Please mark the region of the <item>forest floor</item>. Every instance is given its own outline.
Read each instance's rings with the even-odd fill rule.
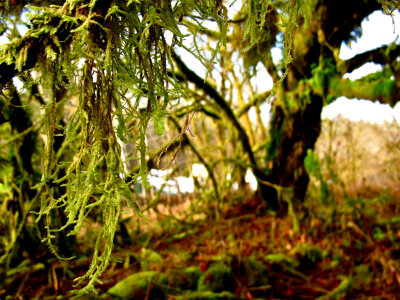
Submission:
[[[344,202],[332,209],[308,207],[313,213],[299,213],[295,216],[278,217],[265,211],[255,197],[224,212],[219,221],[204,217],[197,220],[181,219],[161,214],[149,221],[129,222],[129,237],[119,233],[115,240],[114,259],[102,277],[102,284],[97,285],[99,294],[86,296],[81,299],[299,299],[400,299],[400,230],[399,205],[390,200],[380,198],[356,200]],[[73,278],[84,274],[89,267],[91,254],[89,249],[87,255],[73,261],[65,262],[54,259],[43,266],[33,265],[24,272],[16,274],[12,293],[5,291],[2,296],[17,299],[70,299],[69,292],[72,288]],[[79,247],[90,249],[90,236]],[[123,292],[114,287],[118,282]],[[130,278],[135,282],[127,280],[125,286],[121,282]],[[146,279],[142,286],[137,282]],[[300,227],[293,226],[297,221]]]
[[[204,201],[198,197],[165,207],[160,206],[158,212],[147,212],[148,222],[129,213],[123,215],[116,237],[112,261],[101,277],[102,283],[97,285],[98,295],[87,295],[84,299],[242,299],[400,299],[400,126],[396,123],[381,125],[349,121],[340,117],[334,121],[325,120],[316,148],[320,163],[313,166],[319,171],[312,175],[307,199],[302,210],[282,218],[267,212],[257,199],[242,191],[243,196],[231,194],[227,198],[226,208],[218,219],[213,213],[212,200]],[[0,299],[70,299],[75,278],[85,274],[91,264],[97,224],[93,223],[91,228],[76,237],[76,242],[70,252],[78,254],[73,261],[60,261],[46,249],[39,249],[40,257],[29,258],[24,249],[15,249],[23,259],[21,263],[10,268],[4,281],[5,289],[0,290]],[[324,184],[329,193],[325,195],[322,188]]]

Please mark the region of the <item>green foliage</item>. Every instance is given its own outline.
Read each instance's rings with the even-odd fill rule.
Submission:
[[[318,156],[315,152],[310,149],[307,150],[307,155],[304,160],[304,165],[307,172],[310,176],[315,178],[317,181],[319,185],[319,191],[320,195],[321,203],[325,205],[329,203],[332,198],[330,197],[329,190],[328,186],[322,175],[321,168]]]
[[[296,259],[294,259],[291,257],[282,253],[276,253],[272,254],[268,254],[265,258],[265,260],[271,263],[277,263],[281,264],[286,265],[290,268],[294,268],[298,267],[299,263]]]
[[[353,283],[352,279],[344,276],[342,276],[342,279],[339,285],[327,294],[323,296],[317,298],[318,300],[329,299],[340,299],[345,297],[347,292],[353,287]]]
[[[142,253],[140,257],[140,264],[143,271],[146,271],[154,269],[154,268],[158,269],[162,266],[163,260],[163,259],[160,254],[152,250],[148,249],[147,249],[142,252]]]
[[[318,65],[312,68],[312,77],[308,81],[314,93],[324,96],[325,100],[325,104],[328,104],[335,100],[334,96],[330,95],[329,90],[331,79],[337,75],[337,67],[332,59],[329,59],[320,61]]]
[[[298,245],[291,250],[292,254],[296,255],[300,263],[298,267],[300,271],[308,270],[316,267],[317,263],[327,256],[327,255],[326,251],[322,251],[319,247],[311,244],[305,243]]]
[[[358,81],[367,82],[373,83],[379,80],[390,80],[391,76],[393,76],[393,75],[389,67],[384,67],[382,71],[378,71],[367,75],[359,79],[358,80]]]
[[[296,0],[284,1],[264,1],[250,0],[245,3],[238,15],[237,18],[245,17],[246,21],[244,25],[237,26],[235,30],[241,33],[242,38],[238,46],[244,59],[245,65],[250,66],[256,66],[259,61],[265,62],[265,57],[270,55],[271,48],[277,46],[277,39],[279,32],[283,33],[282,47],[283,55],[283,64],[285,69],[293,61],[292,54],[292,34],[297,28],[301,18],[307,19],[312,8],[315,4],[315,1],[300,1]],[[282,81],[287,73],[285,72],[282,77]],[[243,48],[243,44],[248,45]]]

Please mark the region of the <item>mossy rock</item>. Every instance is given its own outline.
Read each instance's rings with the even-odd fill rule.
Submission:
[[[244,262],[245,269],[248,280],[248,286],[250,287],[257,286],[261,286],[269,284],[268,271],[268,270],[266,266],[263,261],[259,260],[253,256],[249,256]]]
[[[168,285],[174,288],[178,288],[182,290],[196,290],[198,281],[201,274],[201,269],[197,266],[191,266],[184,269],[170,269],[166,271],[166,275],[168,280]]]
[[[163,259],[161,255],[153,250],[147,249],[141,253],[140,258],[140,263],[142,271],[147,271],[151,270],[156,271],[160,271],[163,263]]]
[[[198,284],[198,291],[209,291],[216,292],[231,291],[235,290],[235,282],[233,278],[231,269],[225,263],[221,262],[216,262],[211,265],[200,277]]]
[[[165,293],[161,286],[165,286],[167,283],[167,278],[165,274],[159,273],[155,271],[145,271],[139,273],[133,274],[127,277],[120,281],[108,290],[106,294],[116,299],[124,299],[140,300],[145,299],[148,291],[149,285],[151,285],[148,298],[154,300],[161,300],[166,299]]]
[[[180,300],[225,300],[238,299],[234,295],[229,292],[225,291],[220,293],[216,293],[211,291],[194,291],[196,292],[191,292],[184,295],[177,296],[177,297],[173,299]]]

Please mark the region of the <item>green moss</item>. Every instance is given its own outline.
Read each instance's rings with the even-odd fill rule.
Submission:
[[[168,285],[172,287],[177,288],[184,290],[195,290],[197,287],[197,285],[201,272],[200,268],[196,266],[191,266],[184,269],[169,269],[166,273],[166,275],[168,279]]]
[[[234,295],[229,292],[225,291],[226,292],[217,293],[210,291],[204,291],[200,292],[196,291],[197,292],[191,292],[184,295],[177,296],[175,299],[178,300],[223,300],[238,299]]]
[[[215,292],[231,291],[235,289],[235,282],[233,278],[231,269],[223,262],[216,262],[211,265],[201,276],[198,283],[198,291],[205,291],[207,290]]]
[[[323,251],[317,246],[305,243],[297,246],[292,249],[291,253],[297,257],[300,264],[298,265],[298,269],[302,271],[307,270],[309,270],[315,268],[318,262],[320,262],[323,258],[327,256],[327,255],[326,251]]]
[[[161,255],[154,251],[149,249],[145,249],[147,250],[144,250],[140,257],[140,264],[143,271],[154,270],[159,270],[161,267],[163,263],[163,259]]]
[[[146,271],[134,274],[133,274],[125,278],[109,289],[107,292],[108,295],[117,297],[121,299],[145,299],[147,293],[150,285],[149,299],[165,299],[166,297],[165,293],[161,287],[162,285],[166,285],[167,281],[166,275],[155,271]]]
[[[299,262],[291,257],[281,253],[276,253],[278,254],[270,254],[266,256],[265,257],[264,259],[269,262],[272,263],[276,263],[288,266],[290,268],[296,268],[299,264]]]
[[[372,84],[373,90],[373,94],[377,96],[375,97],[384,96],[389,96],[393,95],[393,94],[396,89],[396,82],[393,80],[387,79],[385,80],[380,80],[379,83]]]

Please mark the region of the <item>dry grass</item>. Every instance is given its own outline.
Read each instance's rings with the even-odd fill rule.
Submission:
[[[364,197],[371,198],[384,194],[399,200],[400,190],[400,127],[398,123],[373,124],[366,122],[353,122],[343,117],[339,117],[334,120],[324,120],[321,134],[317,142],[315,151],[318,153],[321,164],[321,169],[324,179],[329,183],[333,183],[332,187],[335,191],[336,196],[346,193],[349,197]]]

